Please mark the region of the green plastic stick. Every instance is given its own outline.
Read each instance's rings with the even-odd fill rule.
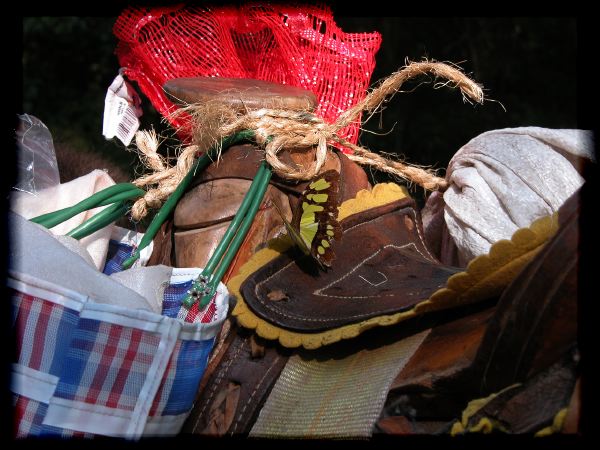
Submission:
[[[37,223],[47,228],[51,228],[75,216],[80,213],[99,206],[103,206],[112,203],[119,200],[114,200],[113,197],[129,193],[133,196],[133,192],[138,196],[144,195],[144,191],[138,188],[134,185],[130,183],[119,183],[96,193],[74,205],[60,210],[38,216],[30,219],[32,222]]]
[[[218,245],[203,271],[206,275],[211,274],[221,260],[231,241],[235,235],[249,208],[259,186],[259,179],[261,178],[263,170],[268,170],[262,164],[258,170],[247,193],[244,198],[234,218],[227,229]]]
[[[217,147],[213,147],[206,153],[196,160],[191,169],[182,180],[178,186],[154,217],[143,237],[138,247],[129,258],[124,261],[122,265],[123,269],[131,267],[135,261],[139,258],[141,250],[147,246],[153,239],[164,222],[171,213],[186,190],[196,173],[212,162],[212,157],[217,153]],[[221,146],[223,150],[240,142],[248,140],[253,138],[254,132],[247,130],[227,137],[223,139]]]
[[[237,232],[249,209],[251,204],[259,189],[260,181],[266,168],[261,164],[243,200],[234,217],[220,241],[200,275],[194,282],[182,302],[187,308],[191,307],[204,288],[211,277],[212,273],[219,263]]]
[[[192,167],[182,180],[175,190],[155,215],[147,229],[137,249],[133,252],[131,256],[124,261],[122,265],[123,270],[131,267],[135,261],[139,258],[141,250],[150,244],[166,219],[174,209],[180,199],[183,195],[193,178],[197,170],[200,170],[207,166],[211,161],[208,154],[204,154],[194,162]]]
[[[141,189],[135,189],[137,190],[126,191],[119,194],[115,194],[115,195],[99,203],[98,206],[103,206],[107,205],[124,200],[130,200],[135,199],[141,197],[145,194],[145,191]]]
[[[238,231],[226,252],[221,263],[207,285],[208,291],[201,299],[199,307],[200,309],[206,306],[210,301],[214,295],[219,284],[243,242],[253,222],[262,201],[270,180],[272,172],[264,161],[262,164],[263,169],[259,176],[257,192],[253,196],[252,201],[243,222],[240,226]],[[185,298],[183,303],[186,307],[190,302],[184,302],[190,297],[189,293]]]
[[[114,204],[106,208],[89,219],[66,234],[76,239],[80,239],[91,234],[100,229],[103,228],[116,220],[126,214],[129,208],[128,202],[122,201]]]

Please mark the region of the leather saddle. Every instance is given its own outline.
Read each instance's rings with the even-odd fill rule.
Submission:
[[[203,378],[193,410],[182,432],[213,436],[300,437],[368,437],[378,433],[401,434],[464,433],[478,431],[531,432],[576,431],[579,414],[577,327],[578,196],[571,198],[554,218],[533,226],[509,242],[514,247],[502,258],[500,247],[465,269],[441,264],[425,243],[418,207],[405,191],[394,184],[371,187],[364,172],[341,153],[331,152],[325,166],[340,171],[339,205],[342,237],[335,245],[336,261],[330,270],[322,271],[283,237],[286,229],[271,203],[276,202],[289,217],[307,183],[292,184],[275,176],[251,230],[225,278],[235,301],[234,313],[223,327]],[[224,152],[222,161],[201,173],[157,237],[150,263],[202,268],[233,217],[260,162],[260,153],[251,145],[239,145]],[[175,80],[164,88],[189,103],[224,90]],[[236,89],[248,93],[249,80],[228,83],[227,99],[236,98]],[[297,164],[312,155],[291,152],[286,157]],[[293,91],[288,97],[297,102],[299,93]],[[309,94],[301,100],[310,103]],[[285,100],[285,89],[278,94]]]

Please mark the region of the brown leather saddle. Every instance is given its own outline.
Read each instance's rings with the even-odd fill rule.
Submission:
[[[578,197],[574,195],[558,213],[558,232],[543,245],[536,247],[507,287],[462,301],[469,295],[448,294],[449,278],[463,276],[461,268],[442,265],[424,242],[419,210],[411,198],[391,188],[371,189],[364,171],[340,153],[330,153],[325,167],[340,171],[339,204],[350,211],[341,219],[342,237],[336,244],[336,264],[324,272],[294,247],[277,240],[286,230],[271,203],[276,202],[289,216],[307,183],[292,184],[275,176],[252,227],[224,281],[230,281],[237,304],[220,335],[183,432],[216,436],[227,435],[283,437],[367,437],[375,433],[401,434],[462,433],[478,431],[531,432],[576,431],[579,408],[577,326]],[[240,145],[223,152],[223,160],[200,174],[156,239],[151,262],[183,267],[204,265],[235,213],[260,162],[260,153],[251,145]],[[173,80],[164,87],[171,96],[189,103],[217,96],[229,104],[273,105],[295,107],[314,106],[314,99],[304,92],[247,80],[224,80],[210,81]],[[344,389],[360,409],[354,429],[350,419],[340,422],[338,417],[348,401]],[[360,390],[355,385],[368,386],[382,398],[377,403]],[[301,162],[312,155],[288,152],[289,161]],[[252,267],[252,261],[262,251],[266,256]]]

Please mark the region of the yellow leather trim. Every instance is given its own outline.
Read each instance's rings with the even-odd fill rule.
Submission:
[[[542,429],[535,433],[534,437],[541,437],[548,436],[561,431],[564,425],[565,420],[567,415],[567,407],[559,411],[555,416],[551,425]]]
[[[433,293],[430,298],[419,303],[410,310],[396,314],[374,317],[361,322],[317,333],[300,333],[284,329],[272,324],[257,316],[250,310],[240,294],[240,288],[245,279],[261,267],[273,260],[293,244],[291,240],[286,237],[276,239],[269,242],[266,248],[257,252],[250,259],[228,283],[229,292],[237,298],[237,303],[232,313],[243,327],[256,330],[257,335],[270,340],[278,340],[285,347],[293,348],[301,346],[307,349],[313,349],[345,339],[350,339],[373,327],[391,325],[423,313],[475,302],[500,294],[519,272],[535,255],[558,229],[558,213],[534,221],[530,227],[517,230],[510,240],[502,240],[493,244],[488,254],[477,257],[470,262],[465,270],[450,277],[446,286]],[[384,205],[408,196],[407,189],[393,183],[382,183],[375,186],[371,191],[365,190],[358,192],[356,197],[345,202],[339,208],[339,220],[371,208]]]
[[[461,415],[461,420],[454,423],[450,431],[450,435],[454,436],[468,432],[473,432],[490,433],[493,429],[497,429],[501,431],[505,431],[503,427],[486,417],[482,417],[477,424],[470,427],[468,423],[471,417],[477,413],[482,408],[497,396],[502,393],[520,386],[520,382],[507,387],[496,393],[493,393],[487,397],[471,400]]]

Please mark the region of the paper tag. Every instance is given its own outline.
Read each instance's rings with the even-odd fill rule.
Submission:
[[[142,115],[142,111],[140,107],[141,100],[131,85],[119,74],[113,81],[109,87],[106,95],[103,125],[103,134],[106,139],[110,139],[116,136],[126,147],[130,144],[140,125],[138,118]]]

